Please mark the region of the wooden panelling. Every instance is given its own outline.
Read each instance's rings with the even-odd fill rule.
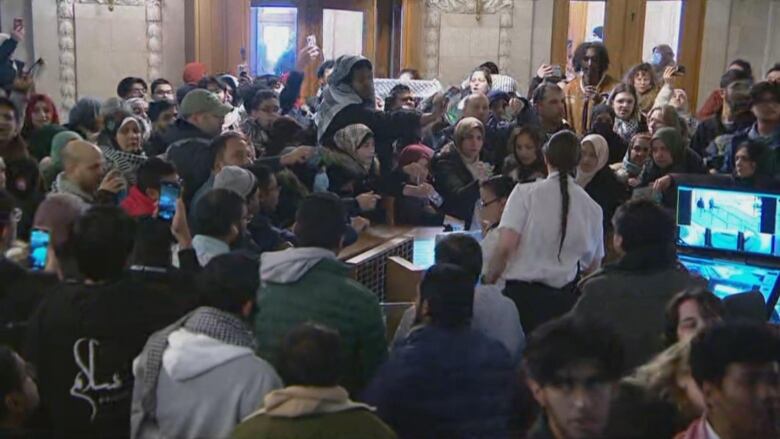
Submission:
[[[689,105],[692,110],[697,108],[698,102],[699,76],[701,63],[702,43],[704,25],[704,21],[706,13],[706,0],[687,0],[684,5],[683,24],[680,47],[678,57],[678,63],[686,67],[686,74],[682,79],[682,87],[686,90],[689,100]]]
[[[401,69],[408,68],[416,69],[423,73],[425,69],[423,51],[423,43],[424,39],[423,30],[423,22],[425,14],[425,9],[424,0],[402,0],[401,43]]]
[[[376,38],[374,66],[374,71],[375,77],[387,77],[391,76],[390,68],[391,42],[393,31],[393,0],[376,0],[375,20]]]
[[[556,64],[565,68],[567,61],[567,52],[568,28],[570,7],[569,6],[569,0],[555,0],[554,7],[552,28],[557,31],[552,32],[551,63]]]

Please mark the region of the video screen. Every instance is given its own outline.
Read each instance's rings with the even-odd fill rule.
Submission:
[[[758,291],[762,293],[765,302],[771,305],[770,301],[775,299],[773,295],[780,273],[780,269],[773,269],[760,267],[728,261],[698,258],[680,254],[679,260],[690,272],[699,275],[708,281],[708,289],[721,299],[734,294],[750,291]],[[780,308],[776,304],[772,314],[772,320],[776,321],[780,313]]]
[[[684,247],[707,248],[735,252],[780,256],[780,242],[776,241],[777,228],[780,223],[778,216],[778,195],[680,186],[678,193],[677,221],[678,225],[678,244]]]

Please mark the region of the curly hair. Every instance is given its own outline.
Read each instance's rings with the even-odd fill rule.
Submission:
[[[610,61],[607,49],[602,43],[596,42],[586,42],[579,45],[576,49],[573,56],[573,65],[576,72],[581,72],[583,69],[583,64],[586,53],[590,49],[595,49],[599,60],[599,66],[602,72],[606,72],[609,67]]]

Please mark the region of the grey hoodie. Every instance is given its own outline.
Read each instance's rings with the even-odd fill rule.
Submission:
[[[169,438],[185,439],[206,438],[228,438],[231,432],[244,418],[262,407],[264,396],[271,391],[282,387],[281,380],[271,365],[258,357],[248,348],[227,344],[207,336],[193,333],[183,328],[171,333],[168,339],[169,344],[163,355],[162,364],[157,387],[157,430],[144,428],[143,433],[136,432],[138,439]]]
[[[261,255],[260,270],[260,279],[262,284],[268,282],[282,284],[287,284],[294,283],[301,279],[308,271],[323,259],[336,259],[336,255],[332,251],[320,248],[310,247],[304,247],[300,248],[293,248],[275,252],[266,252]]]

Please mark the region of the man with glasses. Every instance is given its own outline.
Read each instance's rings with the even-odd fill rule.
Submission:
[[[592,108],[601,103],[619,82],[606,73],[610,63],[607,48],[600,42],[587,42],[580,45],[574,53],[573,62],[577,77],[568,84],[564,90],[566,110],[566,119],[578,134],[584,135],[590,125],[590,116]]]
[[[734,169],[735,163],[735,155],[739,146],[750,139],[766,146],[768,156],[759,161],[759,173],[777,178],[780,177],[780,154],[778,150],[780,146],[780,83],[762,82],[756,84],[750,89],[751,111],[757,121],[750,127],[745,129],[726,139],[727,145],[725,153],[725,163],[722,171],[731,173]]]
[[[703,395],[706,408],[704,416],[693,422],[687,431],[678,435],[677,439],[709,439],[780,438],[780,337],[767,326],[758,324],[732,323],[707,328],[692,340],[690,364],[692,374]]]
[[[619,338],[613,331],[595,322],[568,315],[540,326],[531,336],[525,352],[525,369],[528,376],[528,384],[535,399],[542,408],[542,412],[528,436],[529,439],[591,439],[601,437],[609,419],[611,398],[615,392],[623,370],[623,349]]]

